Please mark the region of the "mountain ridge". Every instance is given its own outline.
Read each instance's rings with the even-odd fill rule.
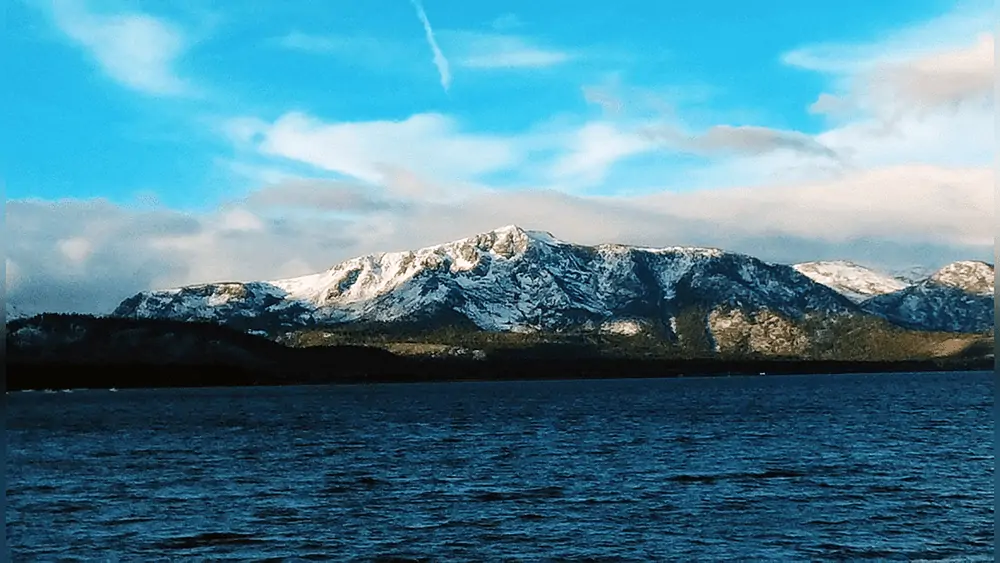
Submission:
[[[528,231],[512,225],[455,241],[411,251],[371,254],[346,260],[318,274],[265,282],[211,284],[141,293],[123,302],[115,316],[185,320],[210,320],[259,331],[276,322],[286,328],[319,324],[336,325],[355,323],[424,323],[465,322],[481,330],[520,332],[576,330],[633,334],[649,331],[677,341],[678,316],[690,308],[705,309],[705,327],[764,322],[785,324],[813,316],[836,316],[859,312],[854,304],[836,291],[816,283],[790,266],[765,262],[754,257],[713,248],[675,247],[654,248],[611,244],[584,246],[559,240],[545,231]]]
[[[580,245],[558,239],[549,232],[509,225],[462,239],[412,250],[374,253],[345,260],[315,274],[269,281],[212,283],[139,293],[123,301],[112,316],[218,322],[246,330],[278,333],[310,326],[419,324],[430,326],[454,324],[477,330],[519,332],[589,331],[625,334],[656,333],[669,340],[707,338],[709,347],[721,349],[715,336],[723,332],[753,348],[769,348],[765,340],[784,339],[778,348],[791,350],[803,348],[804,322],[819,317],[819,325],[837,323],[839,317],[875,315],[919,330],[920,321],[948,314],[925,314],[919,319],[907,319],[890,304],[914,286],[847,261],[810,262],[788,266],[717,248],[670,246],[658,248],[617,244]],[[928,322],[927,328],[981,333],[993,319],[982,311],[982,300],[944,300],[927,307],[970,306],[978,309],[951,323]],[[922,283],[949,287],[965,296],[962,277],[992,269],[990,264],[962,261],[944,267]],[[688,326],[687,335],[678,333],[679,316],[696,309],[702,318]]]

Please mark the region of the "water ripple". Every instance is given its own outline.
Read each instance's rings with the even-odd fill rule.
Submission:
[[[902,374],[856,376],[491,383],[98,392],[9,394],[8,398],[7,532],[15,560],[119,560],[372,561],[930,560],[992,561],[993,551],[992,379],[989,374]]]

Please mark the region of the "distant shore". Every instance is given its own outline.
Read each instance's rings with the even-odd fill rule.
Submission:
[[[423,358],[402,360],[381,365],[353,366],[318,365],[283,369],[256,369],[226,365],[196,364],[172,365],[137,363],[12,362],[7,364],[6,387],[8,391],[57,389],[81,389],[268,386],[322,384],[364,384],[429,382],[656,378],[789,375],[950,371],[986,371],[995,369],[993,360],[985,358],[888,362],[774,360],[729,361],[714,359],[643,360],[639,359],[565,359],[486,361]]]

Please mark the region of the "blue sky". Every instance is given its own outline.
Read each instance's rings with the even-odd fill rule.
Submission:
[[[84,205],[92,212],[96,201],[141,224],[145,213],[171,214],[197,221],[205,234],[233,221],[259,236],[347,225],[369,234],[330,250],[216,270],[184,265],[182,274],[143,281],[154,285],[203,277],[264,277],[312,268],[382,245],[422,243],[515,222],[555,231],[566,238],[616,238],[645,243],[726,245],[783,260],[799,256],[788,244],[832,254],[860,253],[872,263],[899,265],[927,252],[901,250],[910,238],[914,248],[940,247],[931,262],[985,253],[985,230],[994,219],[975,210],[984,200],[983,172],[992,157],[992,96],[985,96],[984,73],[992,71],[993,38],[988,3],[923,0],[624,2],[388,0],[366,2],[20,1],[7,6],[6,118],[10,134],[4,137],[10,244],[7,265],[23,277],[35,247],[17,221],[18,206]],[[45,240],[53,252],[75,247],[81,264],[100,254],[104,230],[81,222],[78,230]],[[836,226],[790,220],[796,209],[828,206],[846,219]],[[899,193],[952,206],[923,229],[931,208],[915,204],[892,210]],[[695,225],[687,230],[638,230],[625,210],[661,213],[647,224]],[[470,218],[443,228],[430,217],[444,209]],[[761,213],[743,218],[756,205],[773,210],[773,220],[755,224]],[[601,209],[607,210],[604,230],[591,228]],[[864,204],[875,185],[885,196]]]

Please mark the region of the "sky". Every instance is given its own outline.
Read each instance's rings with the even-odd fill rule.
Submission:
[[[992,261],[994,237],[994,10],[991,2],[930,0],[840,0],[833,2],[711,0],[664,2],[397,0],[306,2],[265,1],[15,0],[6,6],[4,102],[6,290],[7,304],[24,315],[48,310],[105,313],[137,291],[206,282],[265,280],[309,274],[359,254],[419,248],[514,224],[573,242],[718,247],[781,263],[845,259],[888,272],[917,266],[932,269],[962,258]]]

